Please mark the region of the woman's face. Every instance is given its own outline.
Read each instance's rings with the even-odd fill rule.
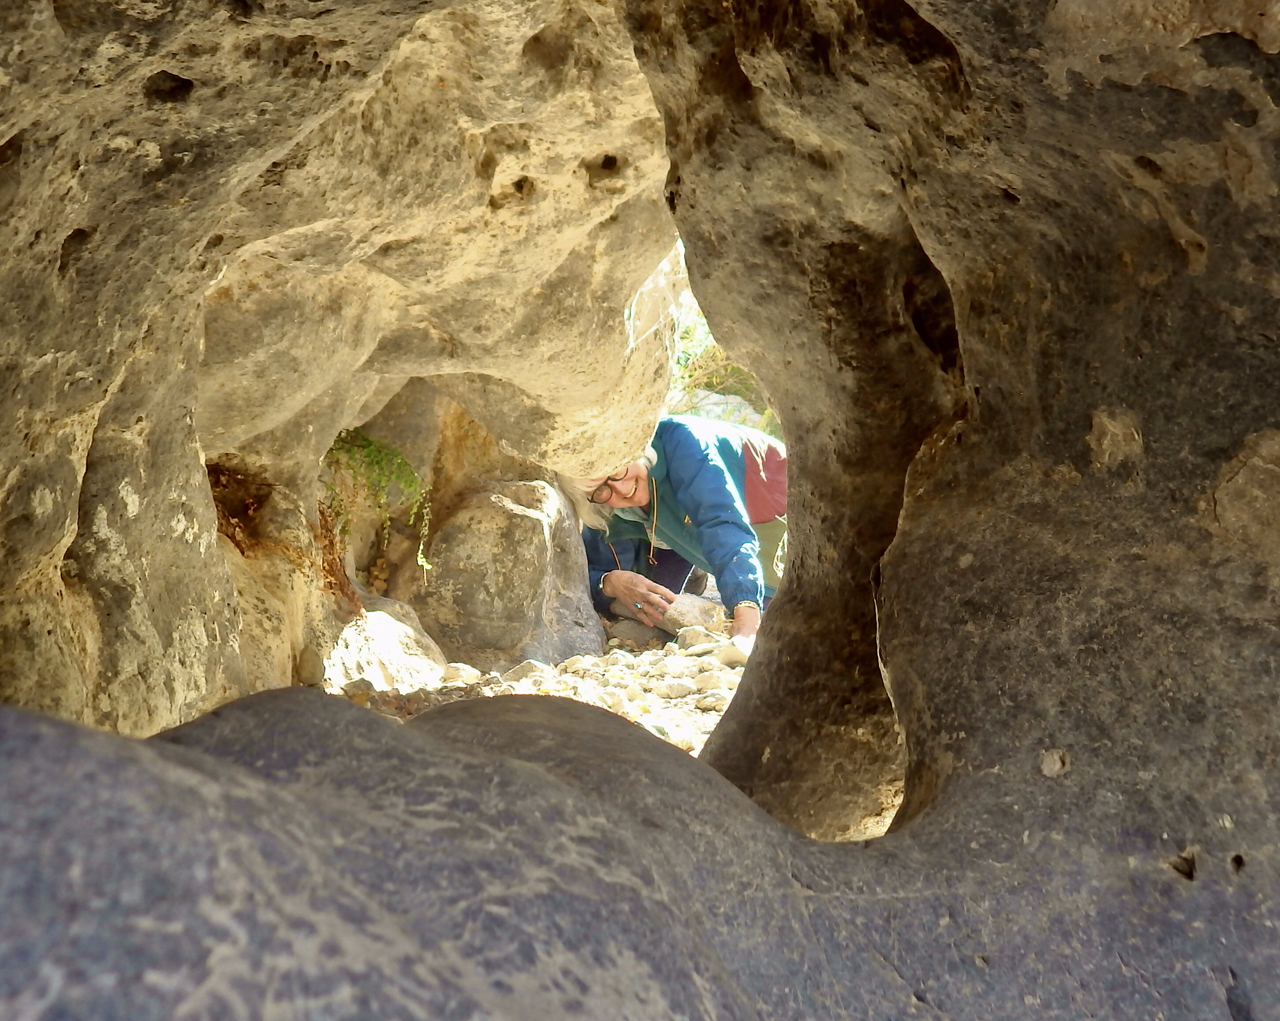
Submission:
[[[649,499],[648,475],[646,466],[640,461],[636,461],[620,472],[610,477],[591,480],[597,486],[590,496],[592,502],[616,509],[647,506]]]

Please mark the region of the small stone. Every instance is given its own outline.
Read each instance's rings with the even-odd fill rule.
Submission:
[[[578,668],[585,667],[588,663],[588,657],[581,655],[575,655],[566,660],[560,665],[560,669],[565,672],[577,672]]]
[[[692,739],[682,736],[672,740],[671,743],[676,747],[688,753],[693,753],[695,745]]]
[[[690,678],[695,676],[704,669],[705,663],[701,660],[685,656],[676,655],[668,657],[662,665],[662,671],[668,678]]]
[[[476,668],[464,663],[449,663],[445,668],[442,679],[444,682],[459,681],[466,683],[470,683],[480,678],[481,672]]]
[[[1070,770],[1070,756],[1064,749],[1050,749],[1042,753],[1040,760],[1040,771],[1047,777],[1058,777]]]
[[[680,629],[676,637],[679,647],[686,650],[693,646],[709,643],[716,643],[720,641],[719,637],[704,627],[696,625]]]
[[[616,667],[630,667],[634,665],[634,657],[627,653],[622,651],[616,651],[607,655],[603,661],[605,665]]]
[[[405,702],[407,710],[411,712],[417,712],[430,705],[431,699],[431,692],[427,689],[419,689],[409,692],[405,696]]]
[[[728,704],[728,698],[724,695],[717,692],[712,692],[701,695],[696,701],[695,704],[698,709],[704,711],[722,711]]]
[[[311,645],[306,645],[300,651],[295,662],[295,681],[300,685],[314,687],[322,687],[325,679],[325,672],[324,661],[317,650]]]
[[[606,690],[600,694],[600,699],[605,708],[616,714],[621,714],[625,708],[623,697],[616,690]]]
[[[693,657],[701,657],[711,655],[721,648],[726,643],[719,641],[714,641],[690,646],[684,649],[684,654]]]
[[[353,698],[358,695],[370,695],[376,690],[373,684],[367,678],[361,677],[353,680],[343,686],[342,691],[348,698]]]
[[[545,677],[549,679],[555,677],[555,673],[551,665],[535,660],[526,660],[501,675],[501,682],[507,684],[512,684],[525,679],[539,678]]]
[[[724,665],[730,667],[736,667],[745,666],[749,654],[736,644],[732,643],[724,643],[713,654],[714,658]]]
[[[652,690],[655,695],[668,699],[678,699],[692,694],[696,689],[692,684],[682,680],[670,680],[660,682],[654,685]]]
[[[635,701],[641,699],[644,695],[644,691],[638,686],[631,684],[623,689],[623,694],[628,700]]]
[[[705,626],[714,624],[722,618],[722,610],[718,604],[710,600],[684,592],[669,606],[659,624],[662,629],[674,635],[684,628],[692,626]]]
[[[694,677],[694,683],[698,690],[703,691],[719,688],[728,688],[731,684],[736,687],[737,680],[730,671],[721,669],[717,670],[706,670]]]

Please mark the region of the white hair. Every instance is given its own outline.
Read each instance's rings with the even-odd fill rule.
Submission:
[[[572,505],[582,525],[600,531],[607,531],[613,510],[606,505],[591,502],[590,497],[601,483],[595,480],[578,478],[557,474],[560,486]],[[656,464],[657,456],[655,449],[649,444],[638,458],[608,473],[611,476],[639,461],[648,471]]]

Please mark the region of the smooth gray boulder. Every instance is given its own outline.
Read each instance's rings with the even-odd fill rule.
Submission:
[[[1245,814],[1182,858],[1164,859],[1157,834],[1141,826],[1103,825],[1114,806],[1087,793],[1059,815],[1043,811],[1072,775],[1030,779],[1020,807],[978,807],[982,837],[962,844],[943,826],[923,826],[864,845],[819,845],[774,822],[712,769],[608,712],[555,697],[509,696],[450,704],[403,726],[327,695],[301,689],[257,694],[141,744],[15,709],[0,710],[0,1016],[102,1019],[321,1017],[329,1019],[751,1019],[761,1021],[845,1021],[850,1018],[939,1019],[1272,1019],[1280,999],[1275,820]],[[1153,804],[1178,802],[1177,776],[1150,780]]]

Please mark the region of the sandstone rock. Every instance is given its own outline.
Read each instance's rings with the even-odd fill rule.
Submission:
[[[718,693],[709,693],[701,695],[696,701],[695,704],[699,710],[710,711],[722,711],[728,703],[728,698],[722,694]]]
[[[282,1003],[315,1002],[282,988],[238,930],[213,925],[200,941],[179,940],[157,918],[194,926],[218,897],[245,890],[239,925],[264,932],[290,913],[347,948],[378,947],[359,970],[350,968],[351,955],[314,955],[310,942],[277,937],[268,968],[308,968],[329,996],[360,1003],[366,1021],[403,1017],[406,1002],[424,1018],[460,1017],[458,1002],[475,1002],[470,1017],[563,1015],[565,968],[579,978],[568,1014],[667,1021],[675,1001],[686,1016],[796,1017],[845,1021],[852,1013],[927,1017],[897,964],[909,955],[947,1017],[989,1018],[992,1002],[1009,1002],[1008,1017],[1024,1017],[1029,998],[1062,987],[1066,1006],[1121,1021],[1156,973],[1165,992],[1222,1004],[1224,983],[1213,975],[1164,970],[1133,974],[1132,960],[1171,960],[1179,951],[1151,927],[1149,889],[1133,890],[1135,871],[1187,911],[1227,912],[1251,939],[1231,944],[1233,1003],[1267,1004],[1280,995],[1276,948],[1238,897],[1267,887],[1250,873],[1267,855],[1250,844],[1238,871],[1224,859],[1222,889],[1208,882],[1218,845],[1166,852],[1135,834],[1107,872],[1109,905],[1073,929],[1071,955],[1046,955],[1034,976],[1019,965],[1026,947],[1044,939],[1042,911],[1057,921],[1067,910],[1057,896],[1047,907],[1036,887],[1006,882],[1011,871],[1038,875],[1063,842],[1029,831],[991,849],[999,858],[941,853],[924,888],[917,858],[885,843],[864,848],[821,846],[769,820],[712,770],[606,711],[556,699],[508,697],[442,705],[404,726],[315,693],[296,689],[255,696],[146,743],[133,743],[0,706],[0,753],[10,783],[0,836],[16,898],[0,916],[0,943],[65,975],[52,986],[30,969],[9,976],[8,996],[93,1016],[178,1012],[191,995],[226,990],[254,1016]],[[521,931],[533,953],[499,957],[473,924],[493,875],[504,875],[503,931]],[[952,916],[985,923],[980,955],[955,951]],[[333,898],[335,875],[347,894],[378,908],[373,917]],[[122,966],[153,976],[149,985],[109,983]],[[1098,988],[1079,983],[1081,959],[1096,961]],[[1234,847],[1242,823],[1205,830]],[[988,900],[976,901],[965,882],[979,869]],[[889,964],[876,925],[899,938]],[[57,939],[74,913],[79,943]],[[1115,911],[1120,899],[1148,906],[1148,913]],[[439,979],[458,957],[475,965]],[[1078,886],[1081,896],[1100,878],[1096,867]],[[395,964],[407,956],[423,965],[406,972]],[[608,852],[583,858],[583,845]],[[211,953],[221,966],[204,974]],[[1127,1001],[1111,1010],[1117,988]],[[57,883],[59,899],[41,895]]]
[[[689,651],[691,647],[704,645],[708,643],[717,643],[723,640],[722,636],[716,634],[700,626],[691,626],[679,630],[676,637],[678,646],[682,649]]]
[[[361,3],[325,11],[288,0],[282,5],[34,5],[4,15],[0,94],[0,310],[7,396],[0,403],[0,593],[0,697],[134,733],[153,732],[246,691],[288,683],[299,641],[281,642],[281,619],[296,621],[291,581],[268,599],[219,545],[205,462],[237,458],[303,507],[305,523],[315,523],[317,464],[339,429],[370,420],[411,377],[436,377],[514,449],[576,474],[624,459],[645,441],[665,388],[667,355],[659,337],[629,337],[620,311],[675,238],[660,192],[666,169],[661,122],[616,12],[594,5],[472,3],[440,10]],[[524,46],[546,29],[565,60],[540,65]],[[290,564],[311,597],[310,542]],[[632,395],[625,410],[611,407],[621,391]]]
[[[554,668],[543,662],[535,660],[526,660],[501,675],[502,683],[510,685],[519,681],[535,677],[550,679],[554,674]]]
[[[414,604],[424,625],[453,659],[469,662],[483,669],[506,669],[525,658],[556,662],[574,654],[600,654],[603,650],[603,632],[587,591],[585,554],[573,520],[556,490],[546,482],[494,483],[467,497],[432,537],[426,556],[433,565],[425,595]]]
[[[685,697],[695,692],[696,688],[693,684],[680,680],[667,680],[653,684],[651,691],[659,697],[667,699],[676,699]]]
[[[693,627],[705,627],[723,619],[723,611],[718,604],[702,597],[682,592],[668,608],[659,626],[668,633],[674,635],[684,628]]]
[[[352,620],[343,630],[325,662],[325,678],[330,687],[342,688],[348,679],[363,677],[369,679],[379,691],[397,688],[410,690],[440,682],[445,670],[445,658],[436,644],[422,629],[410,608],[379,597],[367,597],[370,611]]]
[[[633,642],[642,645],[655,641],[665,641],[667,637],[667,632],[659,628],[649,627],[637,620],[623,618],[608,626],[605,630],[611,637],[615,637],[623,641]]]

